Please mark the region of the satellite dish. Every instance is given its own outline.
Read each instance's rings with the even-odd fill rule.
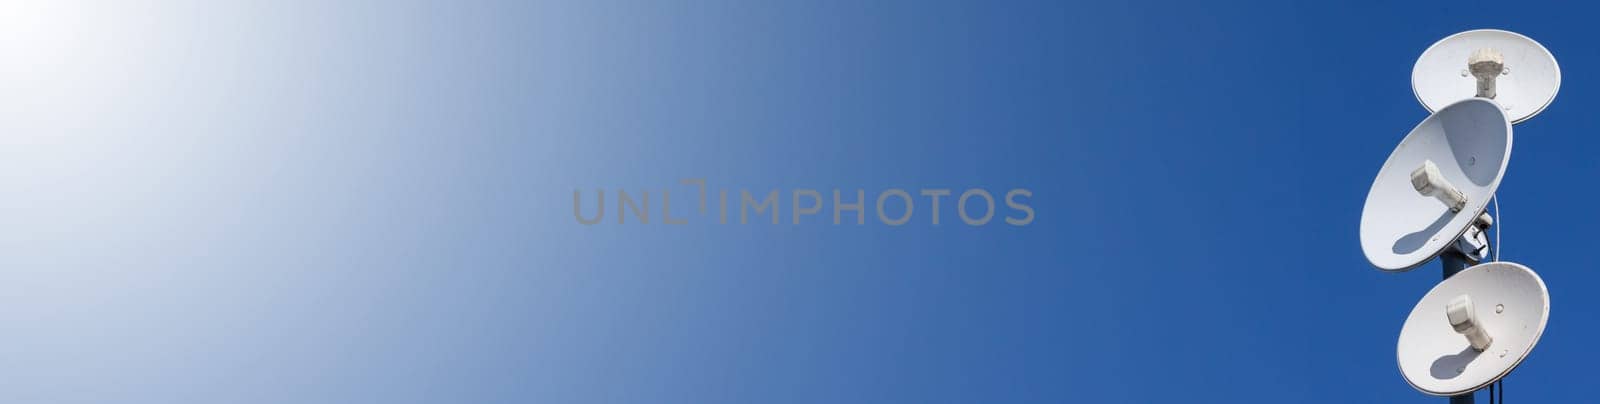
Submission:
[[[1431,113],[1461,100],[1480,96],[1494,99],[1504,108],[1512,123],[1519,123],[1536,115],[1551,103],[1559,90],[1561,76],[1559,66],[1551,53],[1539,43],[1523,35],[1503,30],[1481,29],[1458,33],[1442,39],[1425,50],[1415,63],[1412,74],[1412,88],[1417,99]],[[1489,76],[1492,96],[1479,94],[1479,76]],[[1495,66],[1495,72],[1480,72],[1478,65],[1469,66],[1469,62],[1494,62],[1484,66]]]
[[[1550,299],[1545,285],[1537,274],[1523,265],[1507,262],[1492,262],[1471,267],[1444,280],[1427,293],[1411,312],[1401,331],[1397,348],[1398,365],[1407,382],[1418,390],[1431,395],[1450,396],[1468,393],[1484,387],[1502,378],[1518,365],[1536,345],[1547,324]]]
[[[1461,237],[1482,213],[1501,181],[1509,159],[1512,145],[1512,128],[1504,111],[1493,101],[1480,98],[1469,98],[1442,108],[1425,119],[1407,135],[1384,164],[1369,191],[1362,214],[1360,232],[1363,251],[1373,265],[1385,271],[1406,271],[1428,262]]]

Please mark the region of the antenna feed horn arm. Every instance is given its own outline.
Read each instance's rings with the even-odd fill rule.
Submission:
[[[1477,318],[1472,299],[1467,295],[1458,295],[1447,304],[1446,310],[1447,318],[1455,331],[1466,337],[1474,350],[1482,353],[1493,341]]]
[[[1440,171],[1436,164],[1430,160],[1424,160],[1423,164],[1412,172],[1410,176],[1413,187],[1419,194],[1437,198],[1454,212],[1458,212],[1464,208],[1467,201],[1465,194],[1447,180]]]

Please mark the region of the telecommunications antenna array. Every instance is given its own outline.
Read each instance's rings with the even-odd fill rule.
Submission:
[[[1451,35],[1430,46],[1415,63],[1412,74],[1413,92],[1431,114],[1407,134],[1385,162],[1368,192],[1360,222],[1360,241],[1367,260],[1383,271],[1407,271],[1438,257],[1444,278],[1415,305],[1402,327],[1396,349],[1397,364],[1407,383],[1423,393],[1448,397],[1452,404],[1473,404],[1476,391],[1500,381],[1523,361],[1539,340],[1549,319],[1550,296],[1541,278],[1525,265],[1498,261],[1467,267],[1488,260],[1493,245],[1486,235],[1497,219],[1484,213],[1505,174],[1513,141],[1512,126],[1542,112],[1554,99],[1560,84],[1560,70],[1549,50],[1526,36],[1499,30],[1472,30]]]
[[[1444,280],[1427,293],[1412,310],[1401,331],[1397,346],[1398,365],[1407,382],[1420,391],[1436,396],[1455,396],[1478,390],[1502,378],[1516,367],[1536,345],[1547,325],[1550,299],[1545,285],[1539,276],[1526,266],[1508,262],[1492,262],[1471,267]]]
[[[1561,78],[1560,69],[1553,55],[1539,43],[1525,36],[1513,32],[1490,29],[1479,29],[1454,34],[1435,43],[1423,52],[1414,65],[1412,75],[1412,88],[1417,99],[1428,111],[1434,112],[1461,100],[1475,97],[1494,98],[1506,112],[1511,123],[1520,123],[1538,114],[1551,103],[1559,90]]]
[[[1443,107],[1416,126],[1392,153],[1373,182],[1364,206],[1360,227],[1361,246],[1366,257],[1374,266],[1386,271],[1407,271],[1427,262],[1458,242],[1464,233],[1476,229],[1487,205],[1500,183],[1508,163],[1512,144],[1512,127],[1505,112],[1493,101],[1481,98],[1468,98]]]

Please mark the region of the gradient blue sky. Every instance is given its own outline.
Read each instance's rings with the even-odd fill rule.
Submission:
[[[1506,28],[1535,37],[1556,54],[1565,73],[1559,98],[1542,115],[1520,126],[1502,196],[1505,257],[1539,270],[1554,296],[1551,323],[1540,346],[1507,383],[1511,400],[1530,402],[1576,401],[1586,397],[1600,304],[1583,298],[1599,278],[1584,255],[1600,216],[1582,213],[1596,195],[1595,123],[1583,112],[1598,101],[1592,8],[1532,2],[851,2],[239,2],[95,3],[25,1],[0,4],[0,326],[0,402],[541,402],[815,403],[820,402],[1440,402],[1408,387],[1395,368],[1394,339],[1411,306],[1439,279],[1435,265],[1405,274],[1379,273],[1362,258],[1356,232],[1365,191],[1394,144],[1427,114],[1409,92],[1410,65],[1424,48],[1453,31]],[[831,226],[828,210],[800,225],[579,225],[570,212],[573,189],[657,190],[693,176],[732,190],[939,188],[1031,189],[1037,219],[1028,227],[961,225],[946,202],[943,224]],[[693,206],[678,186],[673,209]]]

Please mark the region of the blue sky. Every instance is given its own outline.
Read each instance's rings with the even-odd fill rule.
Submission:
[[[23,1],[0,12],[0,50],[17,63],[0,72],[0,289],[0,316],[10,325],[0,358],[0,400],[24,402],[355,402],[1373,402],[1439,402],[1408,387],[1395,366],[1394,341],[1410,308],[1440,277],[1434,264],[1402,275],[1378,272],[1361,255],[1356,231],[1366,188],[1393,147],[1426,113],[1409,92],[1411,63],[1430,43],[1460,30],[1499,27],[1532,36],[1555,53],[1565,74],[1559,97],[1543,114],[1516,127],[1515,151],[1501,189],[1504,258],[1538,270],[1554,296],[1550,325],[1539,347],[1507,381],[1512,401],[1572,401],[1583,397],[1599,305],[1580,298],[1598,278],[1583,263],[1596,216],[1579,213],[1596,194],[1595,127],[1581,111],[1597,102],[1592,25],[1583,6],[1535,3],[1251,2],[882,2],[649,2],[359,2],[104,5]],[[941,188],[1030,189],[1037,220],[1025,227],[962,225],[947,205],[938,227],[919,212],[906,227],[831,225],[829,206],[800,225],[581,225],[572,217],[572,191],[673,189],[675,217],[691,211],[682,178],[705,178],[715,190],[865,190]]]

